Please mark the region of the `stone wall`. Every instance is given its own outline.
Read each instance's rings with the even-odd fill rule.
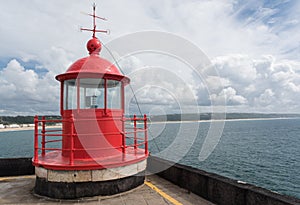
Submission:
[[[235,180],[224,177],[187,166],[182,165],[158,158],[149,156],[147,170],[156,174],[165,179],[214,203],[222,205],[271,205],[293,205],[300,204],[300,200],[299,199],[276,193],[270,191],[250,184],[243,183],[239,183]]]
[[[6,176],[10,176],[29,175],[33,175],[34,173],[34,167],[32,164],[31,158],[9,158],[7,159],[0,159],[0,177]]]

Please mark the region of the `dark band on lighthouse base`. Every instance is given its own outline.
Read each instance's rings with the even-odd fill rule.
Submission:
[[[34,191],[36,194],[52,198],[61,199],[74,199],[83,197],[102,196],[112,195],[127,191],[137,187],[144,183],[145,175],[144,171],[135,175],[123,178],[112,180],[107,181],[91,182],[92,181],[86,182],[74,182],[70,183],[66,182],[52,182],[48,181],[44,178],[36,177],[36,181]]]

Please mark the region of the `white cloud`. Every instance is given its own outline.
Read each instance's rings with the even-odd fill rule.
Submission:
[[[226,96],[227,105],[249,104],[248,110],[254,110],[264,112],[299,112],[300,104],[299,106],[300,94],[300,71],[299,73],[300,63],[296,61],[278,60],[272,56],[264,56],[258,59],[254,59],[248,56],[243,56],[241,59],[240,56],[230,55],[232,56],[218,57],[212,61],[216,64],[216,69],[219,71],[221,79],[226,82],[230,82],[224,90],[212,94],[212,99],[218,101],[222,96]],[[235,73],[229,73],[235,71]]]
[[[235,89],[231,87],[229,87],[224,89],[218,94],[212,94],[211,96],[212,100],[216,102],[216,104],[221,104],[223,100],[224,99],[225,99],[226,105],[229,106],[238,105],[242,105],[247,103],[247,99],[244,97],[240,95],[238,95]]]
[[[59,84],[53,85],[52,80],[47,79],[48,76],[46,74],[43,78],[39,78],[37,74],[34,70],[28,69],[27,70],[15,59],[10,61],[4,69],[0,73],[0,103],[2,107],[3,114],[10,114],[29,115],[41,113],[48,113],[57,114],[58,103],[59,97]],[[53,105],[54,102],[56,106]]]
[[[154,67],[139,67],[131,73],[128,73],[128,75],[131,79],[132,82],[130,86],[132,87],[138,100],[138,102],[145,112],[152,106],[160,106],[161,109],[165,109],[166,113],[176,110],[184,109],[184,106],[192,105],[196,107],[198,98],[197,91],[198,85],[191,79],[187,82],[187,78],[176,74],[176,72],[168,70],[168,68]],[[132,93],[129,88],[127,94],[128,103],[136,103]]]
[[[255,98],[255,102],[261,106],[267,106],[271,104],[272,104],[272,103],[275,99],[276,101],[275,94],[271,89],[267,89],[257,98]]]
[[[231,82],[242,84],[247,84],[253,81],[256,77],[256,68],[254,67],[252,59],[245,55],[241,55],[237,54],[239,55],[231,55],[218,57],[216,58],[212,61],[216,68],[220,73],[222,77],[230,78]]]
[[[148,104],[160,102],[172,109],[169,102],[176,97],[179,101],[187,103],[191,100],[197,100],[200,105],[210,105],[209,97],[217,102],[222,97],[226,97],[226,101],[230,108],[237,110],[243,104],[243,110],[262,111],[267,107],[269,112],[300,112],[299,100],[300,84],[300,30],[299,15],[300,1],[295,2],[288,7],[280,7],[286,2],[274,3],[270,7],[263,1],[243,1],[229,0],[225,1],[213,0],[195,1],[191,0],[182,2],[178,0],[152,1],[124,0],[126,1],[96,1],[98,14],[109,19],[108,23],[99,21],[98,28],[103,29],[110,28],[111,36],[98,35],[104,43],[128,33],[145,30],[157,30],[171,32],[187,38],[208,54],[220,76],[207,76],[205,82],[193,77],[192,72],[187,72],[174,62],[169,64],[170,69],[158,76],[153,72],[149,71],[146,76],[132,75],[132,84],[138,88],[145,88],[138,94],[141,101]],[[0,91],[1,113],[11,114],[26,113],[58,113],[59,103],[59,83],[53,78],[58,74],[64,72],[71,63],[87,54],[85,44],[92,34],[77,32],[80,26],[90,27],[92,21],[90,17],[80,14],[81,11],[90,12],[93,1],[34,1],[29,3],[25,1],[10,0],[0,2],[1,9],[0,18],[2,22],[0,26],[1,42],[0,57],[4,59],[22,59],[25,63],[34,60],[39,64],[35,67],[29,68],[22,65],[20,60],[13,60],[0,67]],[[166,59],[154,58],[142,58],[131,56],[122,65],[126,73],[132,73],[138,68],[149,66],[156,68],[160,66],[166,68]],[[48,70],[43,76],[39,72],[39,67]],[[169,80],[170,72],[173,77],[178,80]],[[152,86],[144,87],[145,81]],[[211,93],[207,93],[206,86],[210,88]]]
[[[21,93],[21,97],[34,94],[36,90],[38,78],[37,74],[32,70],[25,70],[20,64],[17,60],[12,60],[6,65],[8,66],[2,70],[4,71],[1,71],[1,78],[2,84],[4,89],[1,89],[4,95],[3,96],[5,99],[5,93],[7,93],[10,95],[15,96]]]
[[[207,76],[206,81],[207,87],[209,87],[211,91],[215,92],[219,92],[221,90],[225,87],[229,86],[231,84],[230,80],[226,78],[218,76]],[[220,82],[222,83],[219,83]]]

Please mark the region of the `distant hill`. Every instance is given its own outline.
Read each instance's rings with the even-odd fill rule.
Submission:
[[[203,120],[220,119],[224,119],[224,114],[220,113],[215,113],[214,116],[210,113],[202,113],[200,114],[176,114],[160,115],[150,116],[150,120],[155,122],[156,121],[182,121],[199,120]],[[273,114],[253,113],[226,113],[225,115],[225,119],[244,119],[273,118],[300,118],[300,114]]]
[[[0,124],[8,125],[11,124],[33,124],[34,122],[34,116],[0,116]],[[60,116],[50,115],[49,116],[45,116],[47,120],[48,119],[61,119],[61,117]]]

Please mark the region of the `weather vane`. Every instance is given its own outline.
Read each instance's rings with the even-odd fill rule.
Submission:
[[[107,21],[107,19],[102,17],[96,16],[96,5],[94,2],[93,7],[93,14],[84,13],[86,14],[93,17],[93,29],[84,28],[80,28],[81,31],[92,31],[93,33],[93,38],[96,38],[95,34],[96,32],[107,33],[108,35],[109,31],[110,30],[97,30],[96,27],[96,18],[106,21]]]

